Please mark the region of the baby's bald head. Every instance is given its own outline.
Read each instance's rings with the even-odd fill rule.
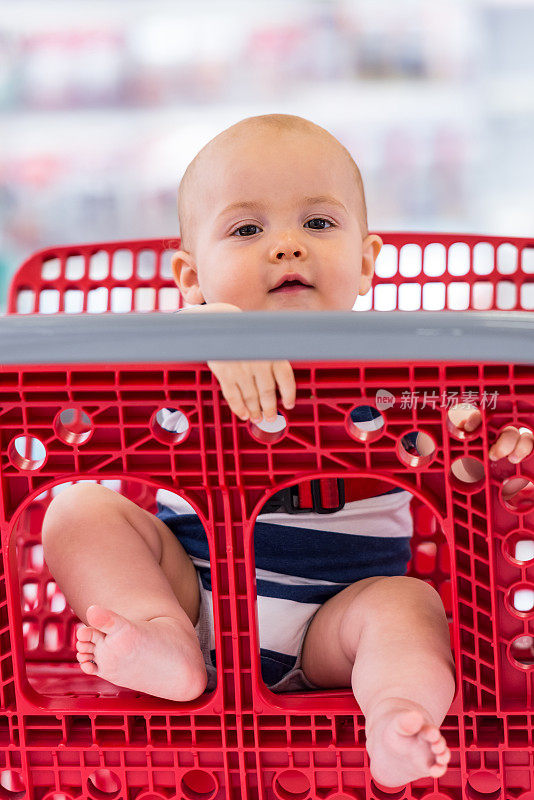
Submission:
[[[324,148],[325,158],[341,158],[351,176],[354,189],[354,201],[353,206],[357,214],[363,239],[368,235],[367,213],[363,183],[360,172],[349,152],[335,137],[326,130],[310,121],[298,116],[279,114],[271,114],[247,118],[242,120],[220,133],[203,147],[188,166],[181,180],[178,195],[178,211],[181,241],[181,249],[190,252],[194,252],[197,232],[197,216],[202,208],[202,199],[209,190],[209,179],[210,171],[216,160],[227,157],[230,152],[235,153],[235,146],[241,141],[249,141],[255,137],[270,135],[276,137],[283,135],[300,136],[305,144],[306,137],[321,137]]]

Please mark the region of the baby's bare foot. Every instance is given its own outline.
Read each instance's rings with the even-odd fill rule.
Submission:
[[[367,748],[370,758],[370,770],[374,779],[385,787],[397,787],[426,776],[437,778],[445,774],[450,757],[450,752],[444,738],[423,707],[409,700],[393,698],[380,702],[366,721],[367,739]]]
[[[207,675],[199,643],[194,630],[188,632],[179,621],[171,617],[161,617],[133,622],[114,612],[97,605],[92,605],[87,610],[88,625],[77,630],[77,658],[84,673],[98,676],[116,685],[172,700],[187,701],[195,699],[203,692],[207,682]]]

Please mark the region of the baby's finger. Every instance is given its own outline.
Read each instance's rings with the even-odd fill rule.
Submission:
[[[242,395],[248,413],[252,421],[260,421],[262,418],[258,388],[255,380],[259,362],[243,362],[243,369],[238,380],[238,385]]]
[[[243,420],[249,419],[250,414],[241,392],[240,387],[237,383],[233,382],[231,383],[224,381],[220,383],[222,393],[232,412]]]
[[[467,432],[471,432],[475,430],[479,425],[482,419],[482,415],[478,409],[475,409],[464,419],[463,424],[463,429]]]
[[[268,361],[264,362],[257,362],[255,368],[254,377],[264,418],[268,421],[273,421],[277,416],[277,408],[276,385],[273,373],[273,362]]]
[[[497,460],[511,454],[519,441],[520,435],[517,429],[513,426],[507,426],[502,432],[496,442],[492,446],[489,451],[489,458],[492,460]]]
[[[528,429],[525,433],[521,431],[525,429],[520,429],[520,433],[520,437],[512,453],[510,454],[509,459],[512,463],[517,463],[521,461],[532,452],[534,445],[534,440],[532,435]]]
[[[288,409],[294,407],[296,399],[296,383],[292,366],[289,361],[286,360],[272,361],[273,373],[279,388],[280,393],[284,407]]]
[[[245,404],[238,384],[240,374],[242,370],[239,362],[217,361],[207,361],[208,366],[219,382],[223,395],[231,410],[234,413],[242,419],[248,419],[248,410]]]

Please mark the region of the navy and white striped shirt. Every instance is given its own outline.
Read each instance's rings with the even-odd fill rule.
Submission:
[[[397,487],[380,495],[346,503],[344,508],[331,514],[307,513],[292,514],[282,511],[258,515],[254,529],[254,542],[260,651],[263,678],[268,687],[273,685],[294,665],[304,630],[315,611],[327,600],[353,583],[367,577],[381,575],[404,575],[411,556],[410,541],[413,529],[410,507],[411,493]],[[212,590],[208,540],[199,518],[185,499],[168,490],[160,489],[157,493],[158,517],[169,526],[191,558],[198,572],[209,604],[213,632]],[[360,406],[350,411],[352,420],[361,427],[375,429],[383,426],[383,418],[377,410],[369,406]],[[166,409],[162,425],[171,430],[184,431],[184,415],[174,409]],[[215,666],[215,643],[213,635],[210,644],[212,662]],[[406,443],[415,446],[415,437]]]

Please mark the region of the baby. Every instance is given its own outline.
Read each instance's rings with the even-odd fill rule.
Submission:
[[[398,786],[425,776],[443,776],[451,755],[439,728],[455,694],[455,671],[446,616],[438,593],[425,581],[405,576],[410,534],[409,493],[397,488],[381,494],[350,502],[332,516],[314,513],[299,515],[261,512],[255,528],[260,643],[270,665],[276,667],[271,687],[282,690],[288,677],[300,676],[302,687],[351,687],[366,720],[366,737],[372,776],[384,786]],[[173,256],[174,278],[189,306],[179,313],[259,311],[351,311],[358,295],[369,291],[382,240],[369,232],[361,174],[347,150],[326,130],[298,116],[267,115],[243,120],[212,139],[191,162],[181,182],[178,201],[182,249]],[[192,701],[205,691],[213,665],[205,627],[210,615],[207,593],[196,566],[210,564],[205,535],[192,507],[159,503],[157,517],[122,496],[98,484],[75,484],[54,497],[43,522],[45,560],[75,613],[87,624],[78,631],[77,657],[83,671],[122,686],[178,701]],[[232,411],[243,420],[275,419],[278,388],[285,409],[295,406],[295,378],[289,361],[208,362]],[[293,608],[313,608],[295,623],[299,641],[290,658],[275,637],[290,630],[290,615],[280,615],[274,628],[261,614],[260,577],[283,589],[289,582],[303,592],[311,582],[298,564],[316,545],[318,531],[336,531],[320,540],[322,562],[330,571],[317,582],[324,601],[291,603]],[[532,452],[533,438],[509,425],[490,450],[490,457],[520,461]],[[357,548],[372,539],[383,560],[361,566]],[[464,423],[471,430],[481,422],[477,410]],[[295,533],[290,553],[284,547],[288,531]],[[271,545],[270,559],[260,560]]]

